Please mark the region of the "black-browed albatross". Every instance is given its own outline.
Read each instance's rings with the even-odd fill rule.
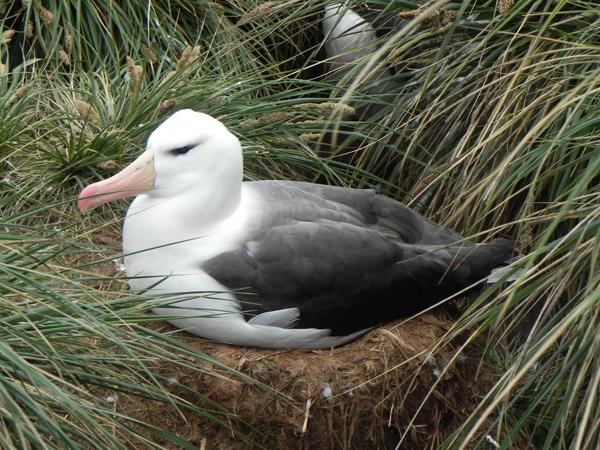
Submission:
[[[484,278],[512,254],[512,243],[501,238],[486,244],[472,244],[453,231],[438,226],[407,207],[372,190],[362,190],[290,181],[242,182],[243,162],[240,142],[219,120],[192,110],[180,110],[161,124],[149,137],[146,151],[120,173],[84,188],[77,205],[83,211],[126,196],[137,196],[127,211],[123,233],[124,261],[132,290],[150,295],[188,293],[185,299],[169,307],[155,308],[155,313],[176,317],[170,323],[202,337],[236,345],[275,348],[319,349],[344,344],[376,325],[420,311]]]

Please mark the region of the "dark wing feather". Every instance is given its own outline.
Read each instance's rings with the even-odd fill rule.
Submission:
[[[343,335],[422,310],[483,277],[510,255],[509,241],[482,245],[466,243],[455,233],[437,226],[403,205],[369,191],[353,190],[292,182],[264,182],[257,187],[269,206],[269,217],[262,228],[241,247],[205,262],[201,268],[229,289],[246,290],[251,294],[237,297],[246,303],[244,309],[257,313],[294,307],[301,309],[297,328],[330,328],[334,335]]]
[[[301,191],[312,198],[318,198],[347,208],[360,218],[363,224],[376,227],[384,231],[396,233],[401,240],[406,243],[443,244],[453,243],[462,239],[460,235],[452,230],[440,226],[422,216],[415,211],[388,197],[377,194],[374,189],[353,189],[302,182],[278,181],[260,182],[272,186],[279,185],[289,189]]]

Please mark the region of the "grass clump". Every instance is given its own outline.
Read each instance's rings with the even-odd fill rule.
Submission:
[[[171,338],[142,325],[152,321],[147,301],[125,293],[112,272],[103,276],[95,272],[118,255],[118,242],[92,243],[91,232],[115,235],[124,210],[106,208],[93,217],[80,218],[73,207],[76,193],[89,180],[106,177],[139,153],[150,130],[175,109],[190,107],[220,117],[244,143],[247,179],[273,178],[317,181],[353,187],[376,186],[439,222],[481,241],[500,235],[514,237],[524,257],[518,282],[484,291],[437,345],[478,342],[505,370],[467,421],[442,447],[448,448],[484,447],[487,434],[503,448],[528,445],[533,448],[594,448],[599,440],[598,373],[600,189],[599,14],[594,2],[487,1],[475,2],[349,2],[378,28],[378,52],[334,77],[328,73],[318,21],[327,2],[177,2],[21,2],[3,3],[0,45],[0,307],[2,311],[0,362],[0,394],[3,406],[0,443],[7,448],[124,448],[129,445],[186,445],[181,437],[125,418],[105,399],[120,391],[151,398],[221,421],[228,414],[204,399],[205,409],[172,393],[153,367],[167,357],[175,367],[204,371],[207,358]],[[374,91],[375,79],[385,83],[385,93]],[[141,428],[160,438],[154,444]],[[103,261],[94,263],[91,254],[102,255]]]

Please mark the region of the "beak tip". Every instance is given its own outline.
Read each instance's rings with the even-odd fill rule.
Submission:
[[[94,196],[97,192],[96,183],[88,186],[83,189],[80,193],[78,197],[77,203],[77,207],[83,215],[86,213],[95,206],[94,203]]]
[[[84,215],[87,213],[88,209],[85,204],[84,204],[82,200],[81,200],[77,202],[77,208],[79,209],[80,213]]]
[[[95,206],[94,203],[94,196],[97,192],[97,187],[96,189],[95,183],[84,188],[80,193],[78,197],[77,203],[77,207],[83,215],[86,213]]]

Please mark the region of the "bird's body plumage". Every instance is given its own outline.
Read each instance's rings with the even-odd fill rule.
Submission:
[[[200,336],[232,344],[276,348],[322,348],[343,344],[381,323],[418,312],[481,280],[512,254],[512,243],[500,238],[488,244],[473,244],[452,231],[437,225],[396,201],[369,190],[361,190],[290,181],[242,182],[241,148],[236,138],[219,122],[208,116],[190,111],[179,111],[153,133],[148,144],[155,175],[152,187],[145,186],[128,210],[123,235],[126,270],[133,290],[157,297],[167,297],[166,304],[154,309],[177,326]],[[117,176],[87,188],[93,193],[107,191],[108,186],[125,183]],[[129,177],[141,177],[139,163],[122,171]],[[147,167],[150,155],[137,158]],[[86,209],[86,200],[83,190],[80,208]]]
[[[434,224],[398,202],[377,194],[372,190],[358,190],[295,182],[268,181],[244,184],[267,208],[262,208],[261,227],[247,232],[236,248],[206,260],[200,267],[229,289],[248,289],[248,295],[237,294],[238,298],[246,300],[245,309],[258,314],[274,310],[297,307],[300,312],[296,327],[328,329],[335,335],[347,335],[385,322],[391,317],[400,317],[415,313],[480,280],[511,255],[511,243],[502,239],[480,247],[466,241],[457,234]]]

